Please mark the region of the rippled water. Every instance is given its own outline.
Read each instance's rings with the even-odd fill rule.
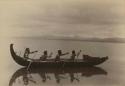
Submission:
[[[71,86],[69,85],[76,86],[125,86],[125,77],[124,79],[125,73],[125,67],[124,69],[125,63],[125,44],[123,43],[104,43],[94,42],[74,41],[56,40],[52,40],[32,39],[25,39],[21,38],[19,39],[0,39],[0,53],[1,51],[0,58],[0,69],[1,67],[0,74],[0,86],[9,86],[10,81],[11,83],[11,85],[14,86],[25,86],[23,80],[24,76],[28,76],[29,80],[30,78],[28,85],[26,86]],[[44,68],[40,70],[37,69],[36,71],[32,70],[30,72],[26,72],[25,69],[22,69],[23,67],[15,63],[11,57],[10,50],[9,52],[9,47],[10,43],[14,43],[14,49],[16,50],[17,54],[22,56],[26,47],[28,47],[32,50],[36,50],[40,51],[36,54],[30,56],[30,58],[39,58],[44,50],[48,50],[49,53],[52,52],[54,53],[52,58],[54,58],[56,54],[58,49],[62,49],[63,52],[70,52],[75,49],[77,52],[81,49],[82,50],[82,54],[87,54],[93,56],[109,56],[109,59],[104,63],[94,68],[79,68],[73,69],[69,68],[65,69],[59,68],[61,69],[48,69]],[[11,78],[12,80],[14,76],[13,75],[19,76],[15,78],[14,82],[11,82]],[[63,58],[67,58],[71,55],[66,55],[68,56],[64,56]],[[60,79],[59,84],[57,78],[59,77]],[[46,80],[44,80],[46,75]],[[75,77],[74,79],[71,77]],[[81,56],[80,54],[79,59]]]

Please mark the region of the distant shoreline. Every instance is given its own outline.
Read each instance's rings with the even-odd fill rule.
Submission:
[[[14,37],[12,38],[17,38],[30,39],[37,39],[50,40],[64,40],[68,41],[66,40],[71,41],[80,41],[93,42],[101,42],[114,43],[125,43],[125,38],[80,38],[66,37]]]

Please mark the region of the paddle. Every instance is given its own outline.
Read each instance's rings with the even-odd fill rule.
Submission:
[[[62,54],[62,56],[65,55],[69,54],[69,52]],[[62,68],[63,66],[64,68],[65,63],[64,61]]]
[[[78,58],[81,52],[81,50],[77,53],[76,57],[77,55],[77,59]]]
[[[30,60],[30,62],[27,68],[27,71],[29,69],[32,62],[32,60]],[[35,57],[37,55],[35,54],[33,57]]]
[[[49,56],[48,55],[49,58],[52,57],[53,53],[51,52]]]
[[[76,57],[77,55],[77,59],[78,58],[81,52],[81,50],[77,53]],[[78,73],[77,76],[78,78]]]
[[[30,60],[30,62],[26,70],[28,71],[29,68],[32,62]]]

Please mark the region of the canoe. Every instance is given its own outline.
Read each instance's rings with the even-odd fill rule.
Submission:
[[[38,59],[32,59],[28,58],[30,59],[25,59],[25,58],[20,56],[15,53],[13,46],[13,44],[10,44],[10,52],[13,59],[16,63],[22,66],[28,67],[30,63],[30,67],[40,67],[38,68],[43,67],[76,67],[74,66],[78,67],[83,66],[81,67],[86,66],[93,66],[98,65],[104,62],[109,58],[107,57],[103,57],[97,58],[90,60],[77,59],[74,61],[67,59],[62,59],[59,61],[55,61],[55,59],[48,59],[45,61],[41,61]]]
[[[18,79],[20,79],[18,78],[23,79],[19,77],[24,77],[30,75],[34,76],[33,79],[35,76],[36,74],[38,78],[38,74],[41,78],[40,77],[40,81],[44,80],[45,79],[46,81],[44,83],[48,81],[47,78],[47,77],[41,77],[43,76],[45,76],[50,75],[50,74],[55,76],[55,77],[50,76],[52,77],[50,77],[52,81],[53,80],[57,79],[56,75],[57,77],[57,75],[61,75],[65,77],[66,74],[68,74],[68,78],[69,76],[72,80],[72,77],[73,79],[72,74],[74,74],[74,76],[78,74],[80,74],[80,77],[90,77],[100,75],[107,75],[108,73],[103,69],[99,67],[93,67],[95,66],[91,67],[76,67],[72,68],[68,67],[60,68],[50,68],[52,67],[48,68],[45,67],[41,68],[29,69],[29,70],[28,72],[26,67],[25,67],[17,70],[12,76],[9,82],[9,86],[13,86],[15,84],[13,83],[18,83]],[[34,81],[38,81],[38,79],[35,80],[35,78]],[[63,79],[62,77],[60,81]],[[42,74],[42,76],[40,75]]]

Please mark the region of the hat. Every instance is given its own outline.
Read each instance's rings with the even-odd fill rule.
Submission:
[[[72,50],[72,53],[75,53],[75,50]]]
[[[58,50],[58,54],[62,54],[62,51],[60,50]]]
[[[47,50],[46,50],[42,53],[47,54]]]

